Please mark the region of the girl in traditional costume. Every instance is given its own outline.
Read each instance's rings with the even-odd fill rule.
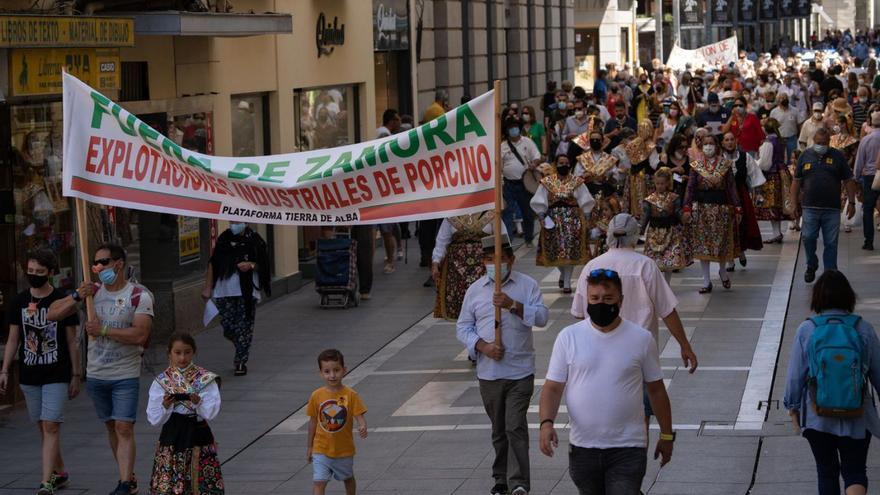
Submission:
[[[490,211],[452,217],[443,220],[437,235],[435,246],[432,253],[432,274],[437,290],[434,309],[434,317],[457,321],[465,293],[470,285],[484,275],[483,253],[480,239],[494,233],[494,213]],[[502,222],[502,235],[507,233]]]
[[[604,143],[601,127],[595,126],[590,130],[589,139],[589,144],[585,151],[577,157],[577,164],[575,168],[575,176],[582,178],[589,192],[595,200],[595,206],[591,211],[587,224],[589,237],[592,248],[591,258],[601,255],[607,247],[605,241],[608,224],[614,216],[622,211],[622,204],[618,192],[617,166],[620,160],[612,154],[601,151]],[[630,137],[626,134],[621,132],[625,142]],[[578,151],[576,149],[569,154],[569,159]]]
[[[773,237],[763,242],[766,244],[781,243],[783,239],[781,223],[786,217],[784,213],[784,201],[789,192],[784,188],[783,176],[788,174],[785,157],[786,146],[779,134],[779,122],[773,118],[768,118],[764,124],[765,132],[768,137],[759,149],[757,163],[767,181],[754,189],[753,202],[756,212],[756,217],[760,220],[770,221]]]
[[[625,210],[638,220],[641,214],[641,204],[645,197],[653,191],[652,177],[659,164],[659,158],[653,138],[654,130],[650,120],[644,119],[639,124],[637,137],[625,146],[625,159],[621,165],[621,169],[628,170],[628,178],[625,189],[626,203]]]
[[[672,191],[672,171],[666,167],[661,167],[655,174],[655,191],[643,200],[641,226],[645,233],[644,254],[655,261],[669,284],[673,271],[685,268],[692,262],[690,251],[682,222],[682,198],[676,193]]]
[[[688,225],[688,239],[694,258],[700,260],[704,282],[704,286],[698,291],[703,294],[712,292],[710,277],[710,261],[719,263],[719,275],[725,288],[731,288],[729,276],[725,270],[726,263],[736,258],[738,253],[737,238],[737,223],[741,214],[741,210],[736,189],[732,162],[722,156],[718,151],[717,141],[714,136],[705,136],[703,140],[701,158],[692,162],[690,175],[683,207],[683,219]]]
[[[170,366],[155,378],[150,388],[147,415],[149,422],[154,426],[163,425],[155,455],[150,490],[151,495],[220,495],[224,493],[224,486],[214,438],[207,421],[212,420],[219,412],[221,403],[217,375],[191,362],[197,348],[194,339],[188,334],[175,333],[171,336],[168,346]]]
[[[588,218],[596,202],[581,178],[572,173],[570,159],[567,155],[567,146],[564,142],[557,150],[555,165],[555,172],[544,177],[530,202],[531,207],[541,220],[541,228],[536,259],[537,266],[554,266],[559,268],[560,274],[559,285],[566,294],[571,293],[571,276],[575,266],[585,264],[591,259],[588,240]]]

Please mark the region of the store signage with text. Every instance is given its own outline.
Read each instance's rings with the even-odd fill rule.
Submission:
[[[389,223],[436,218],[483,211],[494,207],[495,153],[495,116],[493,92],[488,92],[426,124],[397,135],[347,146],[278,155],[243,157],[212,156],[185,149],[75,77],[65,74],[63,99],[64,147],[63,194],[101,204],[195,217],[287,225],[342,225]]]
[[[374,50],[406,50],[409,45],[409,24],[406,0],[373,0],[374,18]]]
[[[325,15],[322,11],[318,17],[316,29],[316,44],[318,53],[318,57],[331,55],[336,45],[343,45],[345,40],[345,25],[338,26],[338,18],[334,16],[332,24],[327,23]]]
[[[119,50],[115,48],[75,48],[39,49],[14,49],[10,51],[10,93],[14,96],[22,96],[58,94],[62,92],[62,69],[82,80],[98,90],[103,91],[119,89],[120,81],[120,63]]]
[[[134,24],[132,19],[73,16],[44,16],[0,15],[0,48],[51,47],[129,47],[134,45]]]

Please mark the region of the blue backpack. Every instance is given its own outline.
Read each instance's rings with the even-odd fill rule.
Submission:
[[[831,315],[809,318],[816,326],[808,343],[807,353],[809,368],[808,385],[813,401],[815,413],[820,417],[855,418],[862,416],[864,409],[864,401],[866,390],[867,364],[862,340],[855,327],[862,317],[855,315]]]

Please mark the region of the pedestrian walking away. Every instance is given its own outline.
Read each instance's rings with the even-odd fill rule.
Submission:
[[[244,223],[237,222],[230,224],[229,228],[220,235],[212,253],[205,276],[205,285],[201,296],[206,300],[212,299],[219,310],[224,337],[233,343],[235,349],[233,363],[235,377],[246,375],[254,331],[257,304],[261,297],[261,291],[271,296],[270,263],[267,244],[259,234]]]

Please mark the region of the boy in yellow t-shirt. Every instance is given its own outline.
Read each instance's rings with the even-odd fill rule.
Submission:
[[[353,472],[353,460],[355,452],[352,417],[357,423],[360,438],[367,438],[367,427],[364,415],[367,411],[358,394],[352,389],[342,384],[342,378],[346,373],[343,354],[335,349],[327,349],[318,356],[319,371],[326,384],[312,393],[307,408],[307,413],[310,417],[307,456],[309,462],[313,464],[314,495],[323,495],[331,477],[344,482],[347,495],[356,495],[356,484]]]

